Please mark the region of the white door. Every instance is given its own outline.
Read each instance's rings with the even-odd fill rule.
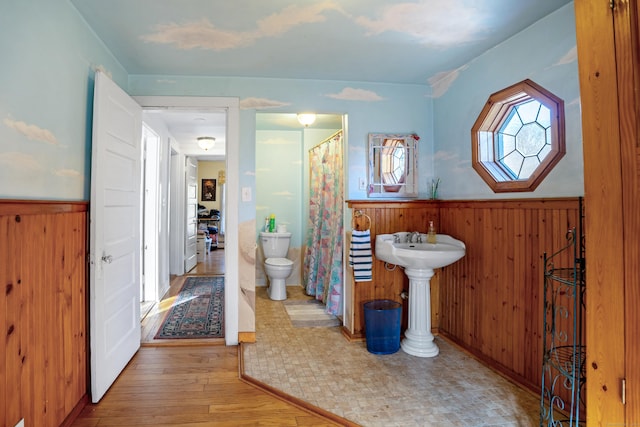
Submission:
[[[197,162],[194,158],[187,157],[185,170],[186,198],[186,213],[185,217],[186,221],[185,230],[185,271],[188,272],[197,265],[197,217],[198,203],[197,168]]]
[[[141,237],[141,124],[142,108],[104,74],[97,71],[95,80],[94,97],[90,221],[90,336],[91,358],[91,395],[94,403],[100,400],[140,346],[140,263],[142,246]]]

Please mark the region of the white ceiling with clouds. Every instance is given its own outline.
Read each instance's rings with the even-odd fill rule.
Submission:
[[[130,74],[255,77],[428,84],[456,69],[550,13],[567,4],[571,0],[420,0],[412,1],[380,0],[83,0],[70,0],[82,16]]]

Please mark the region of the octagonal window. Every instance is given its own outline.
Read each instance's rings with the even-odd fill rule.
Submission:
[[[495,192],[533,191],[559,161],[565,153],[564,105],[562,100],[530,80],[526,80],[491,95],[472,129],[472,145],[473,167],[491,188]]]

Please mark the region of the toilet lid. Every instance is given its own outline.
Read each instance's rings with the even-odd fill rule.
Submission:
[[[290,260],[286,258],[269,258],[265,260],[266,265],[267,264],[277,266],[288,266],[293,264],[293,261]]]

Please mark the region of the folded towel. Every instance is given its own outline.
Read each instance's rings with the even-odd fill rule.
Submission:
[[[370,230],[353,230],[350,246],[349,259],[349,265],[354,269],[354,278],[356,282],[367,281],[372,281],[372,256],[370,236]]]

